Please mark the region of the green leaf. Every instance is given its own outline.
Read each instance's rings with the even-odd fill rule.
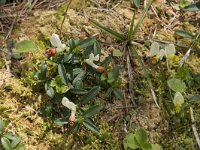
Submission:
[[[22,140],[20,138],[16,136],[15,139],[14,138],[11,144],[14,149],[20,142]]]
[[[140,0],[131,0],[133,6],[134,6],[138,8],[140,4]]]
[[[19,53],[30,52],[35,52],[37,49],[37,47],[33,41],[27,40],[23,40],[25,41],[22,41],[16,44],[16,48],[12,50],[14,51],[13,52]]]
[[[185,38],[194,39],[195,37],[195,36],[188,32],[182,30],[178,30],[174,33],[177,33],[175,34]]]
[[[21,54],[17,52],[13,52],[12,57],[15,59],[21,59],[22,57],[22,55]]]
[[[73,76],[76,76],[73,81],[72,83],[73,85],[78,81],[82,81],[85,75],[85,71],[81,68],[77,68],[73,69]]]
[[[116,39],[120,41],[125,41],[126,39],[123,35],[115,31],[103,26],[97,22],[92,20],[91,21],[92,25],[97,28],[98,28],[106,33],[110,35]]]
[[[92,100],[99,92],[100,90],[100,86],[96,86],[94,87],[86,94],[82,97],[81,102],[83,104],[85,104]]]
[[[121,57],[123,54],[120,50],[116,49],[118,50],[115,49],[113,52],[113,56],[117,57]]]
[[[72,58],[73,54],[71,53],[65,53],[63,58],[62,63],[64,63],[69,62]]]
[[[191,4],[190,3],[188,0],[181,0],[179,5],[180,5],[181,8],[183,8]]]
[[[110,84],[111,84],[115,81],[113,75],[114,75],[113,72],[108,72],[108,78],[107,82]]]
[[[107,76],[104,74],[102,74],[101,77],[101,81],[103,81],[107,80]]]
[[[184,11],[200,11],[200,2],[196,2],[192,4],[183,8]]]
[[[152,150],[163,150],[163,148],[158,144],[152,144]]]
[[[1,139],[1,143],[5,150],[13,150],[13,149],[10,142],[6,137],[2,137]]]
[[[187,150],[185,148],[181,147],[176,147],[176,149],[174,150]]]
[[[112,56],[108,55],[110,56],[106,57],[104,61],[102,62],[101,66],[105,67],[109,65],[109,64],[112,60]]]
[[[84,89],[78,89],[74,88],[70,90],[71,92],[71,93],[79,95],[83,95],[87,93],[88,93],[88,91]]]
[[[0,133],[1,135],[4,131],[5,125],[5,123],[1,117],[0,120]]]
[[[94,124],[92,120],[88,119],[85,119],[83,123],[83,125],[92,131],[98,134],[99,134],[99,131],[95,124]]]
[[[158,42],[154,42],[151,44],[150,51],[150,52],[153,56],[158,55],[159,55],[160,47],[159,43]]]
[[[192,76],[191,78],[190,70],[186,67],[179,67],[176,72],[175,77],[182,80],[191,80]]]
[[[78,39],[75,40],[71,39],[69,41],[70,50],[73,50],[78,47],[78,46],[80,42],[80,40]]]
[[[176,53],[176,50],[174,44],[167,44],[165,47],[165,54],[167,58],[168,58]]]
[[[38,74],[38,79],[41,80],[45,80],[46,79],[47,67],[46,61],[45,63],[43,60],[39,66],[40,68],[40,72]]]
[[[16,149],[17,150],[25,150],[25,145],[23,144],[21,144],[17,146]]]
[[[60,94],[63,94],[70,90],[70,87],[66,85],[59,85],[61,86],[56,86],[56,92]]]
[[[120,99],[124,99],[124,97],[122,93],[120,93],[122,92],[118,90],[120,89],[114,88],[112,89],[114,94],[116,98]]]
[[[99,41],[96,41],[93,46],[93,53],[95,56],[99,54],[100,55],[101,54],[101,50],[100,45],[98,42]]]
[[[130,28],[128,34],[128,41],[131,41],[133,33],[134,22],[135,18],[135,11],[134,13],[131,21]]]
[[[146,131],[142,128],[141,128],[137,130],[135,134],[136,139],[138,143],[142,146],[143,146],[143,144],[147,143],[147,135]]]
[[[98,113],[102,108],[102,106],[100,105],[96,105],[91,107],[89,109],[83,113],[83,116],[87,118],[92,116]]]
[[[111,87],[106,91],[105,96],[108,97],[109,97],[113,91],[113,88]]]
[[[12,148],[14,148],[19,144],[21,140],[20,137],[16,136],[18,135],[14,135],[11,133],[7,133],[3,135],[5,136],[4,137],[8,138],[7,139],[12,141],[12,142],[11,144]]]
[[[54,93],[54,89],[50,86],[50,83],[45,83],[45,90],[48,96],[52,97],[50,98],[54,97],[55,91]]]
[[[94,45],[90,46],[89,46],[85,49],[84,54],[84,58],[88,58],[91,53],[93,53],[93,51]]]
[[[79,47],[83,49],[93,45],[96,41],[96,39],[92,38],[88,38],[86,39],[85,39],[81,41],[80,42],[78,45]]]
[[[2,5],[6,3],[6,0],[0,0],[0,5]]]
[[[77,133],[80,128],[81,127],[79,123],[75,123],[75,125],[70,129],[71,133]]]
[[[148,11],[148,10],[153,2],[155,0],[149,0],[149,2],[147,4],[146,8],[143,10],[142,15],[139,20],[133,31],[132,36],[134,36],[136,34],[140,27]]]
[[[176,92],[184,92],[186,90],[186,86],[185,82],[179,79],[172,78],[174,79],[171,79],[167,81],[168,85],[170,88],[171,89]]]
[[[136,149],[140,148],[140,146],[136,140],[135,134],[131,133],[130,133],[127,135],[126,136],[123,141],[124,147],[126,149],[131,148],[132,149]]]
[[[66,70],[63,64],[59,64],[58,67],[58,72],[61,77],[64,84],[67,84],[68,78],[67,80]]]
[[[116,65],[113,70],[113,78],[116,82],[117,78],[118,80],[120,68],[118,65]]]
[[[189,96],[188,97],[188,101],[191,102],[195,102],[200,101],[200,95],[191,95]]]
[[[64,126],[62,125],[68,124],[68,122],[67,117],[63,117],[65,118],[61,118],[54,120],[54,124],[60,126]]]
[[[152,150],[152,145],[149,143],[143,143],[142,148],[144,150]]]

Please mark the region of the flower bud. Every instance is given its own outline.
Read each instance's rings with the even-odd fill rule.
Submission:
[[[56,49],[57,48],[49,48],[46,52],[46,54],[50,57],[55,56],[57,52]]]
[[[100,66],[99,67],[98,65],[97,70],[99,73],[104,73],[106,71],[104,67]]]

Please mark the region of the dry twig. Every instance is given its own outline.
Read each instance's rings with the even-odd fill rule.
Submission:
[[[194,108],[190,107],[190,112],[192,124],[192,129],[197,142],[197,143],[200,150],[200,139],[195,125],[195,121],[193,113],[193,109]]]
[[[66,8],[64,15],[64,17],[61,24],[59,36],[60,35],[61,37],[63,25],[65,21],[67,14],[67,12],[72,1],[73,0],[70,0]]]
[[[133,82],[132,84],[133,80],[132,73],[132,68],[130,64],[130,56],[131,55],[127,54],[127,61],[128,75],[129,89],[130,94],[132,103],[134,107],[135,106],[136,107],[137,106],[135,102],[134,97]]]

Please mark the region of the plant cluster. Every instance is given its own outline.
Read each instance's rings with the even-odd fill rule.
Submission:
[[[5,130],[7,125],[7,122],[5,121],[1,118],[0,119],[0,139],[1,137],[0,149],[4,148],[6,150],[25,150],[25,146],[19,142],[21,142],[21,141],[20,137],[17,136],[10,132],[8,132]]]
[[[126,150],[129,149],[133,150],[137,149],[142,150],[162,150],[161,146],[160,146],[157,144],[150,144],[148,141],[147,133],[146,132],[143,128],[139,128],[134,134],[132,133],[127,134],[123,141],[124,147]]]
[[[82,124],[86,127],[97,133],[98,133],[98,130],[91,118],[94,115],[99,112],[102,108],[102,104],[96,104],[91,100],[98,95],[101,89],[106,90],[106,96],[113,94],[119,99],[123,99],[123,95],[118,88],[121,83],[119,76],[119,66],[114,66],[113,70],[111,65],[109,66],[112,60],[112,56],[108,56],[104,61],[100,62],[100,56],[101,52],[99,43],[93,38],[89,38],[82,40],[77,39],[75,40],[70,40],[68,44],[63,44],[57,34],[53,34],[50,38],[50,42],[53,47],[49,48],[46,53],[48,59],[38,64],[38,70],[34,74],[34,78],[40,83],[44,84],[45,89],[47,94],[53,99],[56,97],[60,97],[62,99],[61,103],[71,111],[67,113],[59,114],[64,118],[56,118],[55,123],[64,125],[69,123],[73,130],[76,131],[79,129]],[[85,108],[86,104],[88,109]]]

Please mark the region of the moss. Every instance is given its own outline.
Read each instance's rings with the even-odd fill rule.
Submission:
[[[159,33],[156,35],[157,39],[161,40],[162,42],[162,40],[165,41],[175,41],[174,34],[175,33],[172,33],[166,30],[162,29],[161,29]]]
[[[2,69],[5,65],[5,60],[2,58],[0,58],[0,69]]]
[[[181,133],[174,133],[172,134],[167,136],[163,138],[162,139],[160,142],[161,146],[162,144],[163,149],[172,150],[176,149],[178,147],[183,147],[187,150],[195,150],[195,144],[193,138],[190,137],[185,135],[185,133],[179,134]]]
[[[92,133],[88,134],[90,135],[84,136],[85,140],[84,138],[85,145],[80,147],[81,150],[86,150],[91,149],[96,150],[103,149],[107,150],[105,149],[110,149],[115,150],[119,149],[119,145],[116,143],[118,143],[118,139],[114,138],[112,134],[111,127],[106,123],[104,122],[103,121],[99,127],[100,131],[99,135],[96,135]]]

